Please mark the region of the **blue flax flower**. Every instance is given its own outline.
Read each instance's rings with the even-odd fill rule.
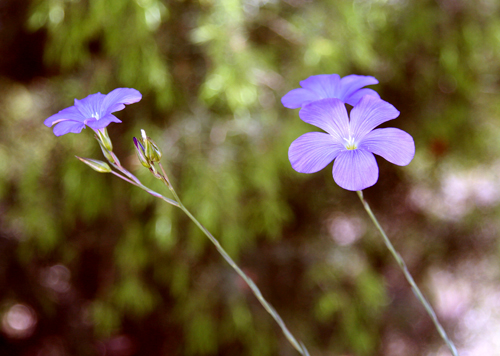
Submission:
[[[85,126],[91,127],[94,131],[102,129],[106,127],[112,122],[122,123],[121,121],[111,113],[124,109],[126,104],[131,104],[140,101],[142,97],[141,93],[135,89],[129,88],[118,88],[105,95],[100,93],[92,94],[83,99],[74,101],[75,105],[62,110],[45,120],[44,124],[49,127],[55,125],[53,131],[56,136],[60,136],[69,133],[80,133]]]
[[[302,120],[320,128],[327,133],[315,132],[306,133],[295,140],[289,148],[289,159],[293,168],[297,171],[303,173],[314,173],[324,168],[334,159],[333,176],[336,183],[342,188],[353,191],[362,190],[375,184],[378,179],[378,168],[374,154],[381,156],[390,162],[401,166],[408,165],[414,156],[415,148],[413,139],[408,133],[396,128],[375,128],[384,122],[394,119],[399,116],[399,112],[394,106],[373,96],[365,95],[351,110],[349,119],[345,105],[341,100],[328,98],[310,103],[300,110],[299,115]]]
[[[285,107],[293,109],[302,107],[311,102],[327,98],[336,98],[352,106],[356,105],[364,95],[370,95],[379,98],[378,93],[371,89],[363,88],[364,86],[378,84],[378,80],[372,76],[349,75],[342,78],[337,74],[324,74],[312,76],[300,82],[302,88],[294,89],[287,93],[282,99],[282,103]]]

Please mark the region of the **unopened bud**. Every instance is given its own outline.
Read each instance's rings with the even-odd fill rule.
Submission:
[[[150,147],[150,151],[152,151],[149,155],[150,160],[154,162],[159,162],[162,156],[162,152],[153,140],[149,139]]]
[[[151,165],[147,159],[145,155],[144,147],[143,146],[139,138],[139,140],[134,137],[133,139],[137,154],[138,158],[140,162],[144,167],[149,168],[151,167]]]
[[[113,149],[112,143],[106,128],[104,128],[96,131],[100,142],[102,142],[103,146],[109,151],[112,151]]]
[[[147,159],[151,162],[159,162],[161,158],[162,154],[161,151],[154,141],[149,137],[148,138],[144,130],[141,130],[142,140],[142,141],[144,145],[144,154]]]
[[[79,160],[86,164],[96,171],[102,173],[107,173],[111,172],[111,169],[108,164],[102,161],[88,158],[84,158],[76,156]]]

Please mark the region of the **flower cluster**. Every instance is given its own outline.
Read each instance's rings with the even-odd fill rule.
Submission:
[[[312,132],[302,135],[293,142],[289,149],[289,159],[293,168],[300,173],[315,173],[333,161],[333,178],[340,187],[353,191],[360,191],[377,183],[379,170],[374,155],[376,154],[395,164],[402,166],[409,164],[414,157],[415,147],[413,139],[408,133],[396,128],[375,128],[381,124],[399,116],[399,111],[392,105],[380,99],[379,95],[371,89],[363,88],[364,86],[379,83],[374,77],[351,75],[341,78],[336,74],[330,75],[317,75],[300,82],[302,88],[292,90],[282,98],[283,105],[288,108],[301,108],[299,115],[302,120],[327,132]],[[345,103],[353,106],[349,116],[346,109]]]

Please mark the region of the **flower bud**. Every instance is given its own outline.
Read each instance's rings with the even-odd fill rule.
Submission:
[[[98,138],[98,139],[108,151],[112,151],[113,149],[112,143],[106,128],[104,128],[96,131]]]
[[[134,137],[133,139],[137,154],[138,158],[140,162],[144,167],[149,168],[151,167],[151,165],[145,155],[145,151],[143,146],[139,138],[139,140]]]
[[[154,141],[149,137],[147,137],[145,131],[141,130],[142,137],[142,141],[144,145],[144,154],[147,159],[151,162],[159,162],[161,158],[162,154],[161,151]]]
[[[88,158],[84,158],[76,156],[79,160],[86,164],[96,171],[102,173],[107,173],[111,172],[111,169],[108,164],[102,161]]]
[[[150,148],[151,152],[149,157],[151,161],[155,162],[159,162],[162,156],[162,152],[161,151],[154,141],[149,138]]]

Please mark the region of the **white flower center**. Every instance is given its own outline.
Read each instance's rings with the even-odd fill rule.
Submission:
[[[345,144],[344,145],[347,150],[353,150],[357,149],[357,146],[355,142],[353,137],[348,137],[350,138],[344,138],[345,142]]]
[[[95,112],[94,112],[92,116],[94,118],[97,120],[101,119],[100,118],[100,117],[99,113]]]

